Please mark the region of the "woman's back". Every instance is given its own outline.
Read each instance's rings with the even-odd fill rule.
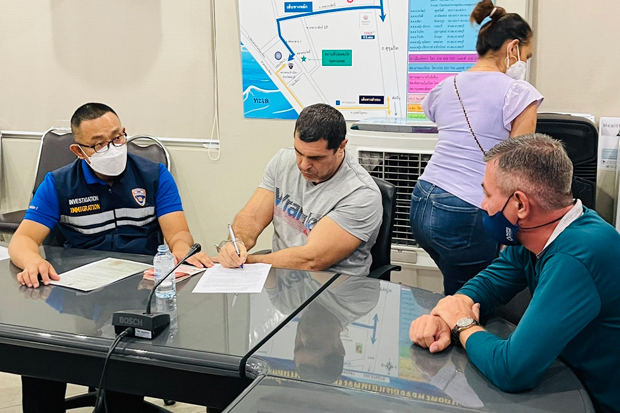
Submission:
[[[446,79],[430,92],[423,102],[423,107],[428,118],[437,124],[439,133],[437,146],[431,160],[420,178],[435,185],[477,207],[481,204],[483,196],[481,185],[485,166],[482,152],[471,133],[454,87],[454,76]],[[457,87],[473,130],[485,152],[509,137],[513,120],[534,101],[542,102],[542,97],[536,89],[525,81],[514,80],[500,72],[468,71],[456,75]]]

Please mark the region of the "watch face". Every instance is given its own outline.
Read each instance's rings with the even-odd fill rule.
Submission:
[[[466,317],[457,321],[457,326],[460,327],[467,327],[474,323],[474,321],[472,318]]]

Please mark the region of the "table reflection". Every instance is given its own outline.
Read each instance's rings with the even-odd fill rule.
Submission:
[[[269,374],[348,388],[366,390],[388,395],[408,398],[445,406],[461,406],[476,410],[485,410],[483,403],[470,386],[464,372],[468,363],[466,355],[451,348],[444,353],[432,355],[426,350],[411,345],[409,330],[410,322],[420,315],[429,313],[441,296],[430,292],[365,278],[340,276],[295,318],[254,354],[269,363]],[[273,305],[286,313],[321,284],[309,273],[296,273],[294,282],[300,287],[280,290],[276,285],[270,295]],[[281,282],[291,284],[292,280],[285,278]]]
[[[426,382],[461,406],[470,408],[479,409],[483,408],[484,404],[473,389],[468,382],[465,370],[471,367],[465,358],[451,347],[443,352],[430,355],[427,350],[415,345],[411,345],[409,349],[409,353],[414,366],[419,372],[421,381]]]
[[[411,321],[424,314],[428,314],[442,296],[428,291],[392,283],[359,277],[339,276],[334,282],[290,322],[256,350],[249,365],[257,375],[264,374],[278,378],[287,378],[300,383],[312,383],[354,392],[361,390],[399,401],[392,407],[401,403],[435,411],[493,411],[528,412],[533,410],[553,412],[586,411],[588,402],[582,387],[568,368],[556,361],[541,379],[536,388],[526,393],[510,394],[502,392],[494,386],[469,362],[464,349],[452,347],[441,353],[431,354],[428,350],[412,345],[409,335]],[[275,288],[269,296],[275,306],[286,312],[288,305],[314,291],[320,283],[309,274],[297,274],[298,287],[283,292]],[[514,330],[514,326],[498,318],[492,318],[485,323],[488,330],[501,337],[506,337]]]

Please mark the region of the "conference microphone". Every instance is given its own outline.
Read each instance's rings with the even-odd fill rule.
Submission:
[[[201,251],[201,245],[195,242],[191,247],[186,256],[176,264],[172,270],[154,284],[153,288],[149,295],[145,313],[138,310],[131,310],[121,311],[113,313],[112,325],[115,327],[115,333],[119,334],[124,331],[129,327],[134,328],[133,336],[141,338],[151,339],[155,337],[169,325],[171,316],[167,313],[151,313],[151,303],[157,287],[168,277],[175,272],[175,270],[189,258],[197,253]]]

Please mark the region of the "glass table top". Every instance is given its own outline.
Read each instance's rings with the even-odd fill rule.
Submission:
[[[267,341],[250,358],[246,369],[256,377],[261,375],[352,390],[371,392],[379,395],[408,400],[417,406],[422,402],[432,411],[452,410],[456,408],[477,411],[508,411],[512,412],[543,411],[585,411],[590,402],[582,386],[570,369],[560,362],[555,362],[532,391],[518,394],[507,394],[495,387],[469,362],[464,349],[452,346],[443,352],[434,354],[411,343],[409,332],[411,322],[421,315],[429,313],[442,296],[428,291],[378,280],[341,275],[300,313]],[[514,329],[513,325],[499,318],[493,318],[484,325],[491,332],[505,339]],[[283,291],[281,300],[286,301],[291,291]]]
[[[336,275],[332,273],[321,272],[313,273],[272,268],[261,294],[195,294],[191,292],[202,274],[196,275],[177,284],[177,296],[173,299],[154,298],[153,311],[168,312],[171,316],[171,325],[153,340],[129,339],[147,351],[162,351],[161,347],[189,351],[206,352],[241,357],[272,332],[314,292]],[[91,292],[84,292],[57,286],[42,286],[37,289],[20,286],[15,277],[20,270],[6,259],[0,262],[0,336],[22,337],[26,334],[36,339],[37,335],[57,335],[69,340],[97,343],[96,339],[113,339],[115,335],[111,320],[113,312],[123,310],[144,310],[153,283],[142,279],[142,274],[137,274]],[[114,257],[152,264],[153,257],[149,256],[53,247],[42,247],[43,254],[59,273],[108,257]],[[283,295],[289,297],[285,305],[280,299]]]

